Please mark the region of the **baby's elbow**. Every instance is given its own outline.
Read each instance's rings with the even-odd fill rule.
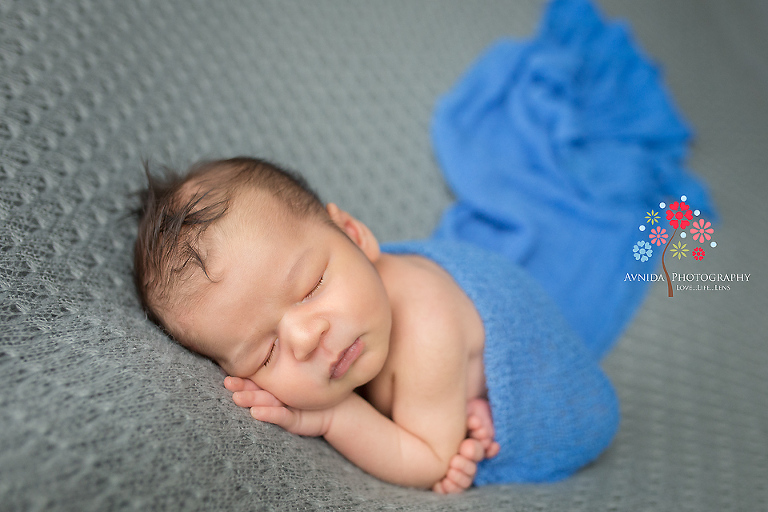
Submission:
[[[432,489],[436,484],[444,479],[447,475],[450,468],[450,460],[441,460],[436,464],[434,469],[427,480],[425,488]]]
[[[457,454],[465,432],[462,430],[455,433],[457,435],[442,436],[437,439],[426,440],[413,435],[406,436],[399,446],[399,452],[401,464],[398,465],[404,479],[409,481],[403,485],[425,489],[432,489],[434,485],[444,479],[448,473],[452,459]]]
[[[421,489],[430,490],[447,475],[449,467],[446,463],[446,465],[435,465],[435,467],[427,470],[423,470],[416,473],[411,474],[407,486]]]
[[[424,489],[431,489],[447,475],[450,465],[450,461],[451,457],[442,457],[433,452],[430,457],[422,458],[420,463],[409,465],[409,486]]]

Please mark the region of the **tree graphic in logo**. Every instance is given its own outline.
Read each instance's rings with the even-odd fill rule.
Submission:
[[[662,254],[662,264],[668,287],[668,296],[673,298],[673,289],[665,260],[668,248],[672,257],[681,260],[688,257],[690,252],[696,262],[703,260],[706,254],[703,245],[708,242],[711,248],[715,248],[718,244],[711,239],[714,232],[711,222],[701,219],[699,210],[692,210],[686,202],[688,197],[682,196],[680,201],[675,201],[668,205],[662,201],[659,205],[660,211],[666,210],[666,221],[673,230],[670,235],[660,221],[660,213],[652,209],[645,215],[646,223],[640,225],[639,229],[642,233],[647,229],[646,224],[650,224],[652,228],[648,236],[649,241],[643,240],[638,241],[633,247],[633,257],[640,262],[649,261],[653,254],[653,245],[658,247],[665,245]],[[691,249],[686,241],[689,233],[694,241],[699,244]],[[676,243],[672,243],[679,231],[679,238]],[[689,232],[685,230],[690,226]]]

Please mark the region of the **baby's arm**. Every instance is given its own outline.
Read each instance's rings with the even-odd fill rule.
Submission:
[[[224,386],[234,393],[232,397],[237,405],[251,408],[251,415],[258,420],[276,424],[295,434],[309,436],[322,436],[349,460],[372,475],[392,483],[413,487],[430,488],[448,473],[450,460],[458,451],[465,433],[465,406],[458,393],[448,385],[443,392],[431,395],[432,400],[424,404],[414,398],[406,407],[417,406],[421,414],[410,414],[406,411],[400,414],[405,427],[384,416],[354,392],[339,404],[329,409],[314,411],[293,409],[284,405],[268,392],[259,388],[251,380],[226,377]]]
[[[358,395],[353,393],[338,405],[328,409],[315,411],[299,410],[287,407],[266,391],[260,389],[249,380],[229,377],[225,381],[226,388],[234,392],[233,399],[237,405],[251,408],[251,414],[256,419],[276,424],[295,434],[309,436],[322,436],[348,459],[367,472],[386,481],[406,486],[430,488],[448,472],[451,456],[457,452],[462,435],[460,429],[455,445],[446,449],[445,432],[435,429],[437,439],[427,441],[384,416]]]
[[[476,471],[477,463],[485,458],[495,456],[496,452],[489,456],[485,446],[492,442],[492,423],[490,429],[473,427],[476,424],[485,427],[490,421],[490,410],[487,406],[483,409],[482,404],[476,405],[471,400],[467,407],[469,437],[463,440],[459,448],[459,452],[451,458],[448,470],[444,478],[433,486],[432,491],[443,494],[461,492],[471,486]],[[303,426],[289,421],[288,416],[284,416],[287,409],[271,394],[262,390],[250,380],[231,377],[226,377],[224,386],[233,393],[233,399],[238,406],[251,408],[253,416],[260,420],[270,414],[277,424],[284,423],[291,427],[285,429],[301,435],[319,436],[324,429],[322,415],[317,416],[318,421],[313,422],[308,421],[311,415],[308,410],[300,415],[304,420]],[[484,437],[490,431],[491,438],[486,443]],[[483,417],[483,412],[487,410],[487,418]]]

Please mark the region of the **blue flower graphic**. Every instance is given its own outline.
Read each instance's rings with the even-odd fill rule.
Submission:
[[[649,242],[642,241],[638,241],[633,248],[634,258],[639,261],[644,262],[649,260],[653,253],[652,247]]]

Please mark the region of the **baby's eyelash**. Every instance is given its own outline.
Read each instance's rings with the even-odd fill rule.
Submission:
[[[315,293],[323,283],[324,281],[324,274],[319,280],[313,289],[305,296],[305,300],[313,296]]]
[[[266,367],[272,359],[273,355],[274,355],[275,349],[277,343],[277,339],[271,346],[270,351],[267,358],[261,366]]]

